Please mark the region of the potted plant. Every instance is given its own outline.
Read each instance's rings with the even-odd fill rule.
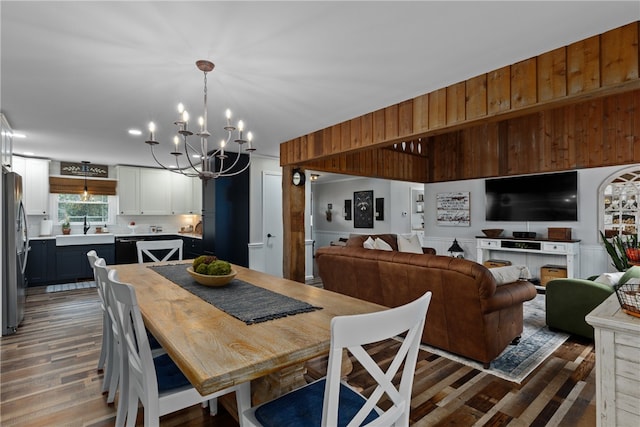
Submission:
[[[614,236],[609,240],[600,230],[600,233],[602,240],[615,268],[619,271],[625,271],[633,265],[640,264],[640,249],[638,243],[638,237],[636,234],[623,236],[619,235]]]
[[[67,235],[70,234],[71,229],[70,227],[70,223],[68,218],[65,218],[62,223],[61,226],[63,235]]]

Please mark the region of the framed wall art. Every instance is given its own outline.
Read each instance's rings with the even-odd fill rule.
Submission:
[[[437,202],[436,208],[437,224],[445,226],[470,226],[470,192],[453,192],[451,193],[438,193],[436,202]]]
[[[375,201],[375,219],[379,221],[385,220],[384,219],[384,198],[376,198]]]
[[[373,228],[374,207],[373,204],[373,190],[366,191],[362,191],[354,192],[354,228]]]
[[[347,220],[351,220],[352,218],[352,201],[350,200],[345,200],[344,203],[344,219]]]

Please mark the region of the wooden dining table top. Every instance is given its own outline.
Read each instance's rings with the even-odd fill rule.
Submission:
[[[198,391],[204,395],[237,384],[256,379],[327,353],[330,346],[330,321],[335,316],[365,313],[379,311],[385,307],[312,286],[274,276],[239,266],[232,266],[237,272],[236,278],[257,286],[306,302],[322,309],[248,325],[226,313],[172,282],[148,267],[167,263],[146,263],[109,266],[117,271],[120,281],[131,284],[135,289],[139,306],[146,326]],[[192,261],[183,261],[186,269]]]

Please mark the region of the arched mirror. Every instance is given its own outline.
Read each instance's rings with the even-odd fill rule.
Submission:
[[[615,174],[611,176],[604,181],[600,188],[599,199],[599,205],[602,213],[600,216],[600,225],[599,229],[603,231],[607,237],[612,237],[616,235],[633,235],[638,233],[639,215],[640,209],[639,205],[640,197],[640,166],[636,165]]]

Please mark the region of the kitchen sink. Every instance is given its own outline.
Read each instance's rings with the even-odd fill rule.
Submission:
[[[115,238],[114,234],[110,233],[102,233],[98,234],[83,234],[61,235],[56,235],[56,246],[86,245],[97,244],[112,244],[115,242]]]

